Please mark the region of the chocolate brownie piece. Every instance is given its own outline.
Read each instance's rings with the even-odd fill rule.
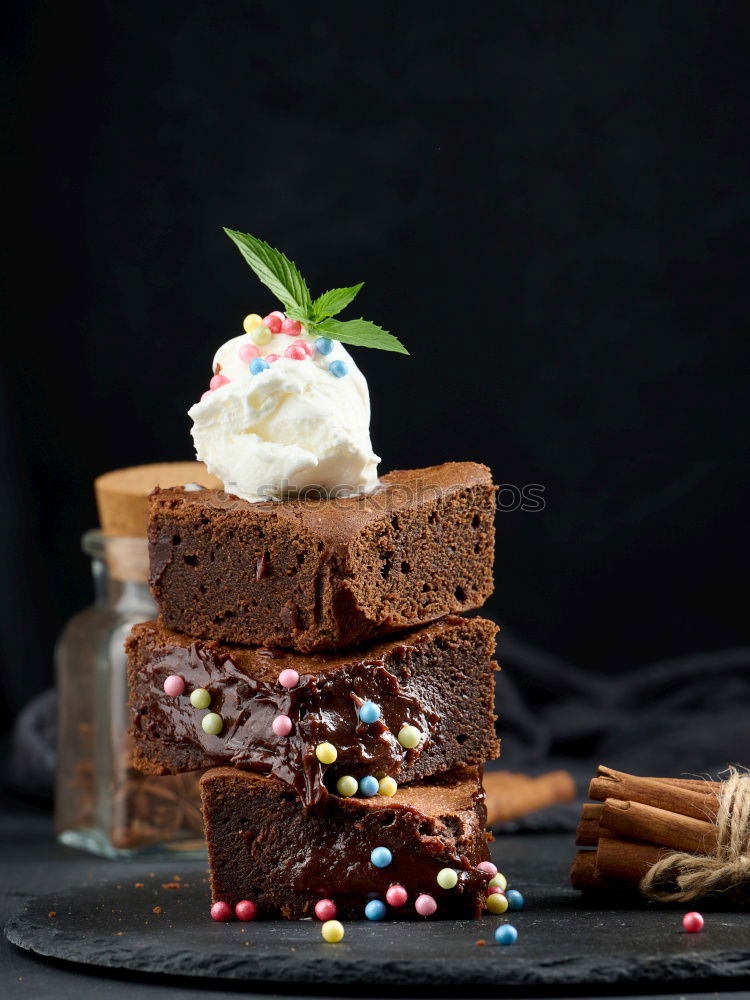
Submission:
[[[387,889],[395,882],[403,886],[409,895],[405,906],[389,909],[392,917],[414,918],[416,897],[426,892],[437,901],[436,917],[479,917],[490,876],[475,867],[489,857],[486,840],[484,797],[477,769],[460,770],[438,779],[401,787],[393,798],[333,799],[325,816],[304,809],[291,789],[282,781],[229,767],[208,771],[200,781],[213,899],[233,905],[244,898],[256,903],[260,915],[296,919],[312,915],[318,899],[332,898],[342,918],[363,918],[365,904],[375,897],[385,902]],[[445,867],[456,870],[458,884],[452,889],[440,889],[435,877]],[[393,858],[385,867],[378,867],[370,860],[373,849],[385,846]]]
[[[426,777],[461,764],[480,764],[499,753],[493,716],[495,624],[483,619],[451,616],[420,629],[345,652],[302,654],[195,640],[167,629],[158,620],[135,626],[127,642],[131,712],[136,765],[145,772],[166,774],[230,763],[253,770],[272,773],[294,787],[307,805],[325,805],[328,790],[343,775],[389,774],[400,783]],[[189,696],[197,687],[210,691],[210,711],[222,716],[223,728],[218,735],[205,733],[200,722],[206,713],[192,706]],[[396,737],[404,723],[414,726],[424,735],[415,749],[404,750]],[[337,748],[338,760],[326,768],[316,758],[315,747],[327,741]],[[381,719],[368,725],[359,721],[358,710],[364,700],[378,705]],[[176,697],[165,694],[164,681],[173,674],[185,680],[185,691]],[[288,735],[276,735],[271,724],[278,715],[288,716],[293,727]],[[299,682],[289,690],[279,683],[279,674],[290,669],[299,674]]]
[[[156,489],[151,497],[149,534],[150,582],[164,624],[185,634],[244,644],[279,646],[304,652],[341,648],[380,635],[425,623],[448,614],[481,607],[492,591],[494,488],[488,468],[474,463],[448,463],[433,468],[386,474],[375,492],[350,498],[302,499],[253,504],[218,490]]]

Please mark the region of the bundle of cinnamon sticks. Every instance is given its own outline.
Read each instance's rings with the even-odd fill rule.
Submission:
[[[590,849],[578,851],[571,870],[571,883],[577,890],[610,892],[637,889],[642,879],[652,866],[663,857],[676,851],[699,855],[712,854],[716,848],[717,829],[714,822],[717,812],[720,783],[695,779],[640,777],[600,766],[589,787],[589,797],[597,801],[583,804],[576,840],[578,846]]]

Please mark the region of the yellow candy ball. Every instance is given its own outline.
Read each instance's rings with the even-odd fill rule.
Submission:
[[[488,887],[498,887],[504,892],[507,887],[507,881],[504,875],[498,872],[488,883]]]
[[[345,931],[343,925],[337,920],[330,920],[323,923],[321,927],[321,934],[325,941],[329,943],[335,943],[339,942],[343,939]]]
[[[223,728],[223,720],[220,714],[208,712],[203,718],[201,722],[202,727],[205,733],[211,735],[219,735]]]
[[[486,906],[490,913],[497,915],[505,913],[508,909],[509,906],[507,898],[501,893],[494,893],[486,898]]]
[[[192,691],[190,695],[190,701],[193,707],[199,709],[204,709],[208,708],[211,702],[211,695],[206,689],[198,688]]]
[[[421,733],[414,725],[404,725],[400,730],[398,734],[398,742],[406,749],[412,749],[417,747],[421,739]]]
[[[358,787],[358,782],[354,777],[346,775],[339,778],[336,784],[336,788],[339,794],[344,797],[350,797],[356,794]]]
[[[327,742],[318,744],[315,751],[317,759],[322,763],[327,765],[332,764],[337,760],[337,750],[333,745]]]
[[[257,314],[248,314],[243,321],[243,328],[248,334],[257,327],[261,326],[262,322],[262,317]]]
[[[437,882],[440,887],[444,889],[451,889],[455,887],[458,881],[458,876],[455,870],[448,868],[444,868],[437,874]]]
[[[378,787],[378,794],[381,796],[392,797],[396,792],[398,787],[396,782],[391,776],[385,776],[379,780]]]
[[[268,344],[271,340],[273,336],[271,330],[266,327],[261,325],[254,328],[250,333],[250,338],[254,344],[261,346]]]

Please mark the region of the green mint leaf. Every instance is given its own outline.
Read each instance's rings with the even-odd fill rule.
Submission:
[[[311,326],[313,322],[311,311],[310,309],[302,309],[291,306],[286,309],[286,314],[288,318],[299,321],[300,322],[307,327]]]
[[[316,320],[322,320],[336,315],[351,303],[363,286],[363,282],[354,286],[337,288],[324,292],[313,301],[312,306],[313,314]]]
[[[225,227],[224,231],[237,246],[244,258],[261,282],[267,286],[282,303],[288,312],[291,307],[309,312],[311,305],[311,297],[305,281],[294,263],[288,260],[286,256],[263,241],[250,235],[231,230]]]
[[[373,323],[360,318],[348,321],[340,321],[333,319],[328,319],[315,324],[315,332],[348,345],[373,348],[395,352],[407,355],[410,354],[396,337]]]

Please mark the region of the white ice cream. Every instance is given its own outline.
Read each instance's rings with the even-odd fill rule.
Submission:
[[[239,353],[241,346],[254,343],[248,333],[233,339],[221,346],[214,357],[213,369],[231,381],[210,392],[189,409],[197,458],[224,483],[226,490],[250,502],[283,498],[309,488],[319,487],[327,493],[342,496],[370,491],[376,487],[378,458],[372,450],[369,433],[370,405],[366,380],[345,348],[334,340],[331,353],[326,356],[313,349],[312,356],[300,361],[283,357],[286,348],[305,339],[312,347],[316,340],[303,332],[298,338],[276,333],[268,344],[258,347],[262,357],[271,353],[282,356],[255,376]],[[335,377],[328,369],[332,361],[344,361],[349,372],[342,377]]]

